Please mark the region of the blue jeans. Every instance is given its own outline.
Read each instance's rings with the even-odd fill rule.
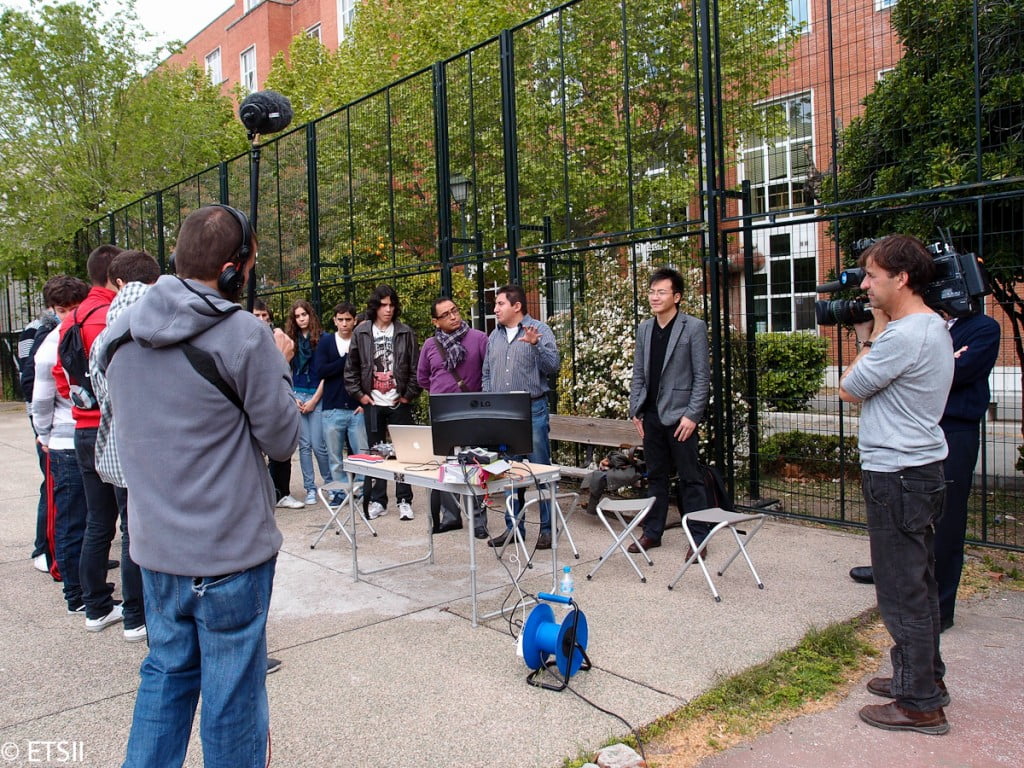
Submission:
[[[332,480],[348,482],[348,474],[342,468],[345,443],[347,439],[349,453],[365,453],[368,446],[363,414],[346,409],[331,409],[323,411],[323,422],[326,445],[330,463]],[[362,474],[355,476],[354,482],[359,483],[365,482]]]
[[[124,490],[104,482],[95,470],[95,454],[96,428],[84,428],[75,430],[75,447],[88,509],[88,516],[79,569],[87,619],[97,619],[107,615],[113,608],[113,590],[107,581],[107,562],[120,517],[121,541],[121,582],[125,628],[136,628],[145,623],[142,595],[139,589],[141,582],[137,565],[130,559],[126,504],[123,500]]]
[[[266,625],[277,556],[245,571],[221,576],[199,577],[178,576],[142,569],[147,615],[149,653],[140,668],[140,680],[124,768],[183,765],[200,693],[203,701],[200,731],[206,768],[263,768],[266,762],[269,721],[269,709],[266,691]]]
[[[314,453],[322,479],[327,483],[331,478],[331,469],[324,434],[324,429],[321,406],[318,402],[313,412],[300,415],[299,450],[300,469],[302,473],[304,489],[308,492],[316,490],[316,486],[313,462]],[[304,403],[312,399],[313,393],[304,393],[296,391],[294,397]]]
[[[892,693],[900,705],[910,710],[929,711],[939,708],[942,695],[935,682],[943,679],[946,670],[939,649],[940,624],[934,553],[934,525],[941,512],[945,492],[943,462],[893,472],[862,471],[862,485],[866,508],[872,565],[879,611],[894,644],[890,652],[893,670]]]
[[[532,463],[551,465],[551,456],[549,434],[549,411],[547,397],[541,397],[531,402],[533,450],[526,458]],[[550,505],[548,501],[543,500],[539,503],[540,513],[540,532],[551,534]],[[514,514],[518,515],[519,510],[524,503],[525,489],[516,490],[516,500],[513,505]],[[507,531],[511,531],[513,524],[513,518],[509,515],[506,506],[505,522]],[[521,521],[520,530],[523,533],[525,526]]]
[[[81,474],[75,450],[49,450],[49,472],[52,484],[53,500],[55,508],[54,525],[54,542],[55,556],[62,578],[63,593],[69,609],[77,608],[82,602],[82,587],[79,574],[81,551],[86,528],[87,508]]]

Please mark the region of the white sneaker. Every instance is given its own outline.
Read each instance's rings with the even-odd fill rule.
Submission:
[[[368,509],[368,516],[371,520],[386,515],[387,511],[379,502],[370,502]]]
[[[33,567],[40,572],[49,573],[49,568],[47,564],[47,558],[45,554],[41,554],[33,558]]]
[[[142,625],[133,629],[124,629],[123,634],[125,641],[130,643],[141,642],[146,640],[148,636],[146,625]]]
[[[305,504],[299,500],[290,495],[286,495],[276,502],[276,508],[282,508],[297,509],[304,508]]]
[[[398,506],[399,512],[399,520],[414,520],[414,513],[410,503],[408,502],[399,502]]]
[[[307,505],[315,505],[317,502],[317,497],[315,489],[313,490],[308,490],[306,494],[305,503]]]
[[[123,621],[123,613],[121,605],[115,605],[111,611],[106,615],[98,619],[92,619],[86,618],[85,625],[86,630],[92,632],[98,632],[113,624]]]

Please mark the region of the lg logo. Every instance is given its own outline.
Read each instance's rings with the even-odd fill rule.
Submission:
[[[472,399],[469,404],[471,408],[487,408],[491,407],[491,402],[488,400],[484,400]]]

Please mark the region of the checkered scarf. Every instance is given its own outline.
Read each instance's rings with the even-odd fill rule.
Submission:
[[[435,332],[435,338],[443,351],[446,370],[453,371],[465,360],[466,352],[462,342],[470,327],[466,321],[462,321],[460,327],[454,332],[449,334],[437,328]]]

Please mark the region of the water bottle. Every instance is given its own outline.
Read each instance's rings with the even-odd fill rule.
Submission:
[[[564,596],[570,597],[574,597],[574,578],[571,572],[570,566],[564,566],[562,575],[559,586],[559,593]]]

